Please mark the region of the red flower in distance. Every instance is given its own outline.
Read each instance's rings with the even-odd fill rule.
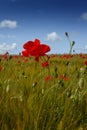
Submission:
[[[48,67],[49,66],[49,62],[45,61],[47,62],[43,62],[42,65],[42,67]]]
[[[87,67],[87,61],[84,62]]]
[[[2,66],[0,66],[0,71],[2,71]]]
[[[69,79],[64,75],[65,74],[61,75],[57,78],[60,80],[68,81],[67,80]]]
[[[19,64],[22,62],[18,61],[18,65]]]
[[[24,62],[28,62],[28,59],[25,59]]]
[[[53,78],[53,77],[49,75],[45,77],[45,80],[46,82],[52,80]]]

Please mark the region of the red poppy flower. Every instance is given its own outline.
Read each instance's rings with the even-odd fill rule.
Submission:
[[[34,56],[44,56],[45,54],[46,53],[50,51],[50,47],[49,46],[44,44],[39,44],[41,45],[38,45],[32,48],[31,55]]]
[[[35,60],[38,61],[39,61],[39,58],[41,56],[45,56],[48,51],[50,51],[50,47],[49,46],[44,44],[40,44],[40,45],[33,47],[33,48],[30,54],[33,56],[35,56]],[[38,60],[36,60],[37,58]]]
[[[43,62],[42,65],[42,67],[48,67],[49,66],[49,62],[45,61],[47,62]]]
[[[81,53],[78,55],[81,57],[84,55]]]
[[[61,75],[57,78],[60,80],[68,81],[67,80],[69,79],[64,75],[65,74]]]
[[[23,48],[26,50],[22,51],[22,55],[23,55],[27,57],[30,56],[28,55],[34,56],[36,61],[39,61],[39,57],[41,56],[45,56],[47,54],[44,54],[50,51],[50,47],[49,46],[44,44],[40,44],[40,40],[36,39],[35,39],[34,43],[33,41],[29,41],[23,45]]]
[[[53,78],[53,77],[49,75],[45,77],[45,80],[46,82],[52,80]]]
[[[87,61],[84,62],[87,67]]]
[[[18,61],[18,65],[19,64],[22,62]]]
[[[8,55],[3,55],[4,60],[7,60],[8,59]]]
[[[28,59],[25,59],[24,62],[28,62]]]
[[[0,71],[2,71],[2,66],[0,66]]]

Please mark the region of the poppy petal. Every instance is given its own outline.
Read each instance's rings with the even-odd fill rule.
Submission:
[[[41,45],[35,46],[36,47],[32,48],[31,55],[34,56],[44,56],[46,52],[47,53],[49,50],[50,52],[50,47],[49,46],[44,44],[39,44]]]
[[[48,45],[42,44],[41,43],[40,48],[39,52],[40,50],[40,55],[42,55],[50,51],[50,47]]]
[[[32,46],[34,46],[34,42],[30,41],[29,41],[27,42],[23,45],[24,50],[25,49],[29,49],[27,50],[31,49]]]
[[[23,56],[28,57],[29,57],[30,53],[26,50],[23,50],[22,53]]]
[[[35,39],[35,41],[33,41],[37,44],[35,45],[40,45],[40,40],[39,39]]]

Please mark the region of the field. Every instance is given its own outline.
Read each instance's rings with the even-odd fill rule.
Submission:
[[[85,54],[78,54],[70,55],[66,54],[62,55],[57,55],[51,54],[53,55],[49,55],[49,62],[47,62],[47,57],[40,57],[39,62],[35,61],[33,57],[27,57],[15,55],[10,56],[12,55],[1,56],[0,59],[0,130],[87,130],[87,55]]]

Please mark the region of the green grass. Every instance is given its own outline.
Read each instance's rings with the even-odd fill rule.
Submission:
[[[48,68],[42,68],[41,63],[45,61],[42,57],[39,62],[35,62],[33,58],[24,58],[20,56],[17,58],[8,58],[8,60],[4,60],[3,56],[0,59],[0,66],[2,66],[2,70],[0,72],[0,130],[87,130],[87,67],[84,63],[87,59],[87,55],[85,55],[85,58],[80,57],[79,55],[75,55],[71,58],[60,58],[60,55],[53,56],[50,56],[49,60],[50,64]],[[45,81],[46,76],[51,76],[51,78],[47,81]],[[28,62],[25,62],[26,59],[28,59]]]

